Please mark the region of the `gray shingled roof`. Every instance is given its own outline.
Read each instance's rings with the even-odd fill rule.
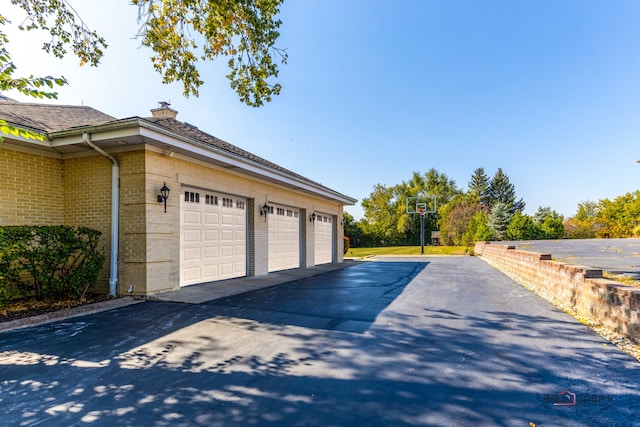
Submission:
[[[103,124],[116,120],[117,119],[90,107],[84,106],[55,105],[49,104],[21,103],[4,97],[0,99],[0,118],[13,124],[47,133],[66,130],[73,128]]]
[[[218,150],[222,150],[296,179],[333,191],[316,182],[229,143],[225,142],[190,125],[172,118],[158,117],[141,118],[137,117],[118,119],[90,107],[48,104],[22,103],[0,95],[0,118],[12,124],[28,128],[50,134],[56,132],[68,131],[76,129],[80,131],[84,127],[108,125],[127,122],[134,119],[147,121],[178,135],[198,141]]]
[[[309,182],[319,185],[321,185],[305,177],[289,170],[258,156],[206,133],[193,126],[172,118],[149,117],[144,119],[178,134],[195,139],[219,149],[221,149],[259,164]]]
[[[48,104],[22,103],[2,96],[0,100],[0,118],[17,125],[48,133],[69,130],[75,128],[113,123],[120,121],[113,117],[90,107]],[[183,136],[195,139],[204,143],[255,162],[264,166],[310,181],[306,178],[240,148],[199,130],[195,127],[184,123],[172,118],[154,117],[149,117],[144,119]]]

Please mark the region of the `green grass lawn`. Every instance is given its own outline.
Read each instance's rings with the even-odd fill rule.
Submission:
[[[345,258],[363,258],[368,256],[383,255],[421,255],[421,246],[397,246],[395,247],[359,248],[350,248],[345,255]],[[472,253],[472,248],[459,246],[424,246],[424,255],[468,255]]]

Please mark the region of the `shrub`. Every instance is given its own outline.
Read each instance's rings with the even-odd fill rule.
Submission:
[[[32,295],[39,299],[46,298],[56,299],[77,298],[85,292],[96,281],[105,259],[103,252],[98,246],[101,232],[86,227],[48,226],[8,226],[0,228],[0,298],[11,299],[18,295]]]

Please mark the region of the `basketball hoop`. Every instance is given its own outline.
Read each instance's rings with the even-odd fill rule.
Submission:
[[[424,254],[424,227],[425,215],[430,214],[436,214],[436,196],[428,196],[424,195],[424,196],[407,197],[406,202],[406,214],[420,214],[420,227],[421,249],[421,253]]]

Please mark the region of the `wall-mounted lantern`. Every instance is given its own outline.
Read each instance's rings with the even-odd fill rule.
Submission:
[[[315,223],[316,218],[316,214],[314,211],[310,216],[310,222]]]
[[[265,217],[265,223],[267,220],[267,216],[270,210],[270,209],[269,205],[265,202],[265,203],[261,209],[260,211],[260,215]]]
[[[157,198],[158,203],[164,203],[164,210],[165,214],[167,212],[166,207],[166,202],[169,196],[170,189],[166,186],[166,181],[160,190],[160,194],[157,197]]]

